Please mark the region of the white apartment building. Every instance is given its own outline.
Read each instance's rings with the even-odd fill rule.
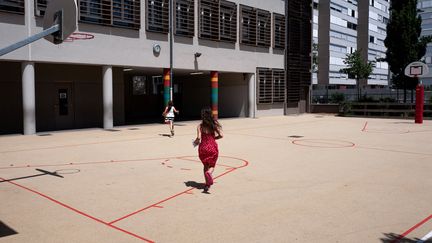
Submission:
[[[422,26],[421,24],[422,29],[421,36],[427,36],[432,35],[432,0],[418,0],[418,3],[417,8],[419,9],[419,13],[422,19]],[[421,79],[422,83],[429,86],[432,85],[432,45],[430,42],[427,46],[426,55],[425,53],[424,60],[430,69],[430,73]]]
[[[388,0],[372,0],[368,1],[346,0],[314,0],[314,39],[318,44],[318,74],[316,79],[313,79],[314,84],[318,84],[338,86],[344,88],[349,87],[353,88],[356,83],[354,79],[349,78],[347,74],[342,73],[339,71],[347,66],[343,62],[347,54],[351,53],[358,49],[362,49],[362,54],[371,61],[385,56],[385,50],[384,41],[386,34],[386,26],[389,16],[389,4]],[[384,62],[377,62],[377,65],[369,79],[367,85],[388,85],[388,65]]]
[[[73,41],[55,45],[43,39],[0,57],[0,134],[15,133],[31,134],[43,131],[92,127],[112,128],[113,126],[137,123],[148,120],[159,120],[164,106],[164,75],[169,67],[168,0],[78,0],[78,31],[94,35],[94,39]],[[199,118],[200,109],[205,106],[214,106],[219,117],[254,117],[286,114],[286,84],[284,71],[285,15],[285,2],[280,0],[174,0],[173,84],[174,102],[184,118]],[[43,18],[47,0],[15,0],[11,1],[0,1],[0,49],[42,31]],[[334,46],[353,46],[350,40],[335,41]],[[346,28],[333,24],[337,33],[346,32]],[[217,80],[217,89],[212,89],[215,76]],[[343,54],[332,55],[341,59]],[[355,9],[355,5],[349,4],[350,8]],[[349,31],[354,37],[356,32]],[[350,21],[355,23],[355,16]],[[295,113],[298,109],[290,109]]]

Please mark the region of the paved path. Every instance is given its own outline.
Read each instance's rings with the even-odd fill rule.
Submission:
[[[215,173],[217,178],[209,194],[202,193],[202,166],[197,157],[197,150],[192,145],[198,121],[177,123],[175,138],[168,137],[168,127],[162,124],[119,127],[114,131],[94,129],[44,133],[33,136],[0,136],[0,242],[116,242],[366,242],[418,242],[429,237],[432,227],[432,121],[426,121],[421,125],[409,120],[350,118],[308,114],[308,115],[251,119],[222,119],[225,136],[219,143],[221,155]]]

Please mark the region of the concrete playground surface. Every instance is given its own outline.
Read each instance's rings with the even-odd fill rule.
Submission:
[[[410,120],[335,117],[328,115],[307,114],[298,116],[227,119],[221,119],[225,137],[219,141],[220,157],[214,174],[215,180],[209,194],[203,193],[202,166],[197,156],[197,149],[191,145],[199,121],[177,122],[174,137],[168,137],[168,125],[159,124],[117,127],[110,131],[91,129],[42,133],[32,136],[13,135],[0,137],[0,242],[92,242],[342,242],[426,242],[432,232],[432,121],[416,124]]]

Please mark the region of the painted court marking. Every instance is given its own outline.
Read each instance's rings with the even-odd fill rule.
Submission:
[[[402,240],[409,234],[413,231],[420,227],[422,225],[429,221],[431,218],[432,220],[432,214],[426,218],[421,221],[406,231],[400,235],[398,235],[400,236],[391,242],[392,243],[398,243]],[[427,240],[427,239],[432,237],[431,232],[432,234],[432,231],[426,235],[419,241],[417,242],[421,242]]]
[[[86,213],[83,211],[73,207],[50,196],[43,193],[17,183],[8,180],[0,177],[0,181],[9,183],[22,189],[35,194],[63,207],[101,224],[146,242],[154,242],[154,241],[134,233],[123,228],[118,227],[114,225],[115,223],[152,208],[163,209],[163,203],[174,199],[180,196],[185,195],[190,195],[194,193],[191,191],[198,190],[193,187],[175,194],[150,205],[118,218],[109,222],[106,222],[96,217]],[[101,161],[77,163],[72,163],[52,165],[50,164],[44,165],[30,166],[4,167],[0,168],[1,169],[23,168],[34,167],[57,166],[83,165],[108,163],[119,162],[136,162],[140,160],[123,160],[115,161],[111,160],[109,161]],[[230,167],[226,171],[214,177],[214,181],[215,180],[221,177],[238,169],[248,166],[249,162],[243,159],[227,156],[219,156],[219,158],[224,158],[233,159],[242,162],[242,165],[238,166],[221,165],[225,167]],[[178,159],[186,161],[198,162],[196,161],[198,160],[190,159],[196,156],[182,156],[180,157],[163,158],[153,159],[141,159],[141,161],[146,160],[162,160],[166,161],[170,159]]]
[[[297,140],[293,140],[292,143],[296,145],[310,147],[329,148],[338,148],[353,147],[356,145],[353,143],[348,141],[329,139],[301,139]]]

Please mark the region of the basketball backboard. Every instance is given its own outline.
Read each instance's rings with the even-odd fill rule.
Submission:
[[[422,77],[428,74],[429,73],[429,69],[428,67],[425,63],[421,62],[413,62],[406,66],[406,67],[404,71],[404,74],[409,77]]]
[[[45,36],[44,38],[49,41],[55,44],[60,44],[77,29],[77,5],[76,0],[47,0],[47,7],[45,13],[43,26],[44,30],[49,28],[59,23],[60,30],[50,35]]]

